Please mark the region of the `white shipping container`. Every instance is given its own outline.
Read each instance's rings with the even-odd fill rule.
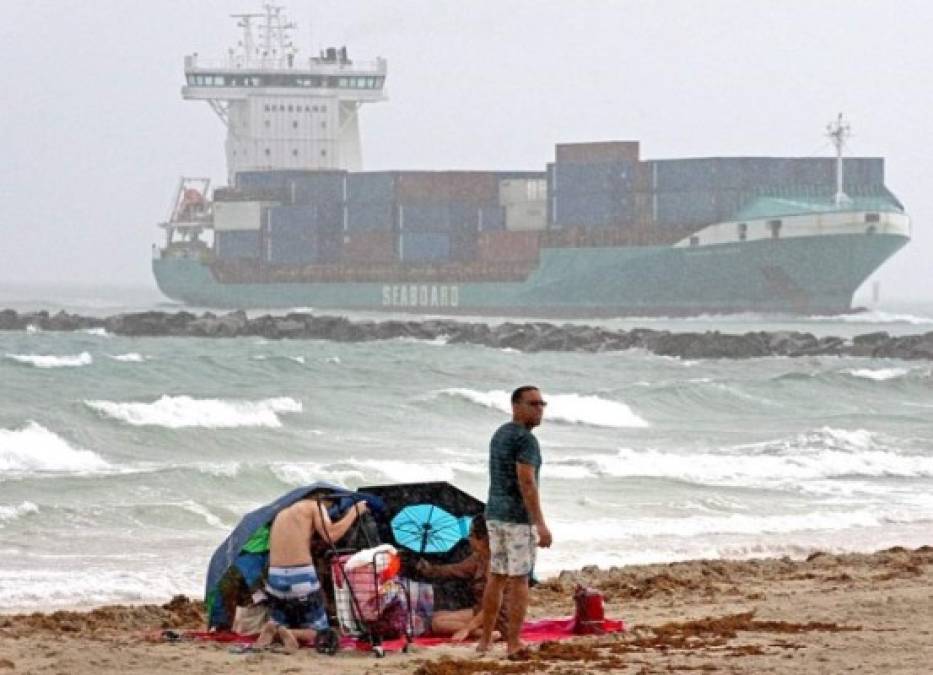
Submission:
[[[506,229],[510,231],[537,231],[547,229],[547,209],[545,200],[540,200],[506,205]]]
[[[213,202],[214,229],[218,231],[257,231],[261,228],[263,208],[269,206],[271,202],[257,201],[242,201],[238,202]]]
[[[547,179],[505,179],[499,182],[499,205],[507,207],[514,204],[543,201],[547,199]]]

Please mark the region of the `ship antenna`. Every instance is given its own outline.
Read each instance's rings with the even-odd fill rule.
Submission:
[[[844,184],[843,164],[843,151],[847,140],[851,135],[851,130],[849,124],[845,121],[842,113],[839,113],[835,122],[828,125],[826,129],[827,133],[836,150],[836,191],[834,201],[837,207],[852,201],[845,193],[843,188]]]

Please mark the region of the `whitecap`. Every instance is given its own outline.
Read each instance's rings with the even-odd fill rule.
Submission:
[[[79,367],[89,365],[94,361],[89,352],[83,352],[76,355],[57,356],[53,355],[25,354],[6,354],[6,358],[25,364],[31,365],[38,368],[75,367]]]
[[[644,428],[650,426],[648,422],[633,412],[629,406],[622,402],[605,399],[598,396],[571,394],[547,394],[548,405],[545,416],[547,421],[615,428]],[[502,390],[495,390],[484,392],[468,389],[457,388],[441,391],[446,395],[459,398],[510,414],[511,410],[510,394]]]
[[[98,337],[109,338],[113,337],[112,334],[108,333],[106,329],[102,327],[97,327],[93,328],[85,329],[86,334]]]
[[[863,430],[850,431],[826,429],[801,435],[792,439],[729,448],[716,452],[693,452],[686,454],[646,449],[621,448],[616,454],[596,454],[548,460],[543,467],[544,474],[568,480],[583,480],[606,476],[621,478],[643,477],[676,480],[702,484],[766,487],[800,486],[802,482],[845,477],[933,477],[933,457],[894,452],[877,445],[873,435]]]
[[[116,361],[122,362],[135,363],[143,362],[147,359],[140,354],[135,352],[128,353],[115,355],[109,355],[109,359],[110,358]]]
[[[288,397],[270,398],[256,401],[216,399],[198,399],[187,396],[170,396],[166,395],[151,403],[135,402],[117,402],[102,400],[84,400],[85,405],[106,416],[134,426],[158,426],[175,429],[192,427],[215,428],[255,427],[281,427],[280,413],[300,413],[303,408],[301,401]]]
[[[877,381],[884,381],[899,378],[909,373],[909,369],[905,368],[882,368],[880,369],[850,369],[842,372],[844,372],[855,377]]]
[[[19,504],[14,506],[4,505],[0,504],[0,524],[6,521],[11,521],[25,515],[38,513],[39,507],[31,501],[24,501]]]
[[[98,455],[91,451],[73,447],[63,438],[34,421],[29,421],[24,427],[14,430],[0,429],[0,473],[65,472],[83,472],[107,469],[110,465]]]

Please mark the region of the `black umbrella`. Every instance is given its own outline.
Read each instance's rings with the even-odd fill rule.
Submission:
[[[484,514],[485,504],[468,493],[445,481],[359,487],[358,492],[375,495],[384,501],[387,511],[387,519],[379,524],[382,540],[400,546],[392,530],[391,520],[407,507],[420,504],[435,505],[457,518]],[[475,600],[469,584],[462,580],[434,581],[435,597],[435,609],[460,609],[471,606]],[[436,563],[453,563],[464,559],[471,552],[468,542],[464,539],[448,551],[424,556]],[[415,568],[416,556],[402,551],[402,575],[411,578],[418,578]]]

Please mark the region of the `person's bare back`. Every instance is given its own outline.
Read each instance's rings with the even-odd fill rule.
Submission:
[[[285,567],[312,564],[310,546],[316,532],[320,532],[321,509],[325,508],[315,499],[305,499],[297,502],[279,512],[273,521],[270,533],[270,566]]]

